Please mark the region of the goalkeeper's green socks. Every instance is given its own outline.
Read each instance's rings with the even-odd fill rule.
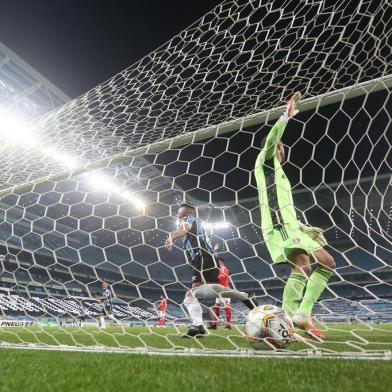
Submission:
[[[286,283],[283,294],[283,303],[282,308],[284,312],[291,316],[297,309],[299,305],[306,282],[307,278],[302,274],[293,272],[289,277]]]
[[[318,267],[311,275],[307,283],[305,293],[298,310],[309,316],[311,315],[314,304],[319,299],[332,275],[332,272]]]

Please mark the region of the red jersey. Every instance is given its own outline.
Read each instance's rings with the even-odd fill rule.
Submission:
[[[163,312],[166,312],[167,308],[167,299],[161,299],[160,302],[159,310]]]
[[[220,268],[220,271],[218,277],[218,283],[225,287],[230,287],[229,280],[230,271],[229,270],[227,267],[224,266]]]

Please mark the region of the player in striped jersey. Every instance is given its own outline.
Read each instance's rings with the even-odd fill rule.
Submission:
[[[106,317],[114,321],[121,326],[123,326],[122,325],[119,320],[117,320],[113,314],[113,294],[111,290],[106,282],[102,282],[101,288],[103,289],[102,296],[96,296],[96,299],[101,302],[100,321],[100,328],[106,328],[106,324],[105,319]]]
[[[333,273],[335,266],[332,256],[323,248],[326,244],[321,229],[302,225],[297,219],[292,196],[291,185],[285,174],[281,165],[285,157],[284,149],[281,139],[286,128],[288,121],[297,113],[296,106],[302,95],[297,91],[287,103],[285,112],[279,119],[270,131],[264,142],[255,164],[255,176],[258,188],[263,236],[272,259],[274,263],[288,262],[292,272],[285,286],[283,294],[283,310],[292,317],[294,324],[316,338],[323,338],[322,334],[316,327],[312,321],[311,314],[314,304],[320,297]],[[312,272],[311,261],[316,261],[316,269]]]
[[[170,251],[175,240],[179,238],[183,238],[183,245],[188,261],[192,268],[192,289],[187,291],[183,304],[187,309],[192,320],[192,324],[184,337],[200,337],[205,334],[201,303],[197,300],[200,298],[206,299],[207,298],[226,297],[238,299],[251,309],[255,308],[255,301],[249,299],[247,294],[230,288],[226,288],[219,284],[218,280],[219,270],[215,259],[210,241],[201,222],[196,216],[196,208],[188,203],[181,203],[178,214],[179,226],[176,230],[170,233],[168,238],[165,243],[165,248]]]

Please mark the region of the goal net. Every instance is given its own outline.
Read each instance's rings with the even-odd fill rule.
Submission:
[[[8,111],[0,110],[0,255],[0,346],[211,355],[341,355],[375,357],[388,356],[392,346],[392,256],[391,233],[392,204],[391,163],[392,68],[390,3],[375,1],[343,1],[337,4],[324,1],[236,1],[226,1],[173,39],[118,75],[32,124],[24,124]],[[283,110],[282,104],[295,90],[304,95],[299,114],[288,124],[283,141],[288,156],[283,168],[292,185],[294,202],[300,221],[324,229],[328,250],[338,264],[333,278],[314,309],[314,316],[326,337],[324,343],[312,340],[290,345],[287,350],[253,351],[245,339],[244,322],[248,310],[242,304],[232,303],[232,330],[224,330],[224,312],[217,328],[202,339],[181,339],[190,318],[181,304],[192,277],[180,241],[170,253],[163,247],[169,232],[176,228],[178,204],[185,201],[195,205],[213,244],[218,243],[235,288],[257,298],[260,304],[282,305],[282,291],[290,270],[285,264],[273,265],[261,233],[260,211],[253,171],[262,140]],[[102,290],[101,281],[107,282],[113,295],[113,313],[116,320],[106,319],[107,328],[99,328]],[[214,302],[202,301],[205,321],[212,320],[211,307]],[[169,301],[163,323],[159,310],[161,295]]]

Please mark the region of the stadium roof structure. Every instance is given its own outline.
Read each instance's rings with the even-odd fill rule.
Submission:
[[[61,106],[72,99],[68,96],[20,57],[4,44],[0,41],[0,110],[12,111],[16,115],[21,116],[25,120],[31,120],[43,115]]]

